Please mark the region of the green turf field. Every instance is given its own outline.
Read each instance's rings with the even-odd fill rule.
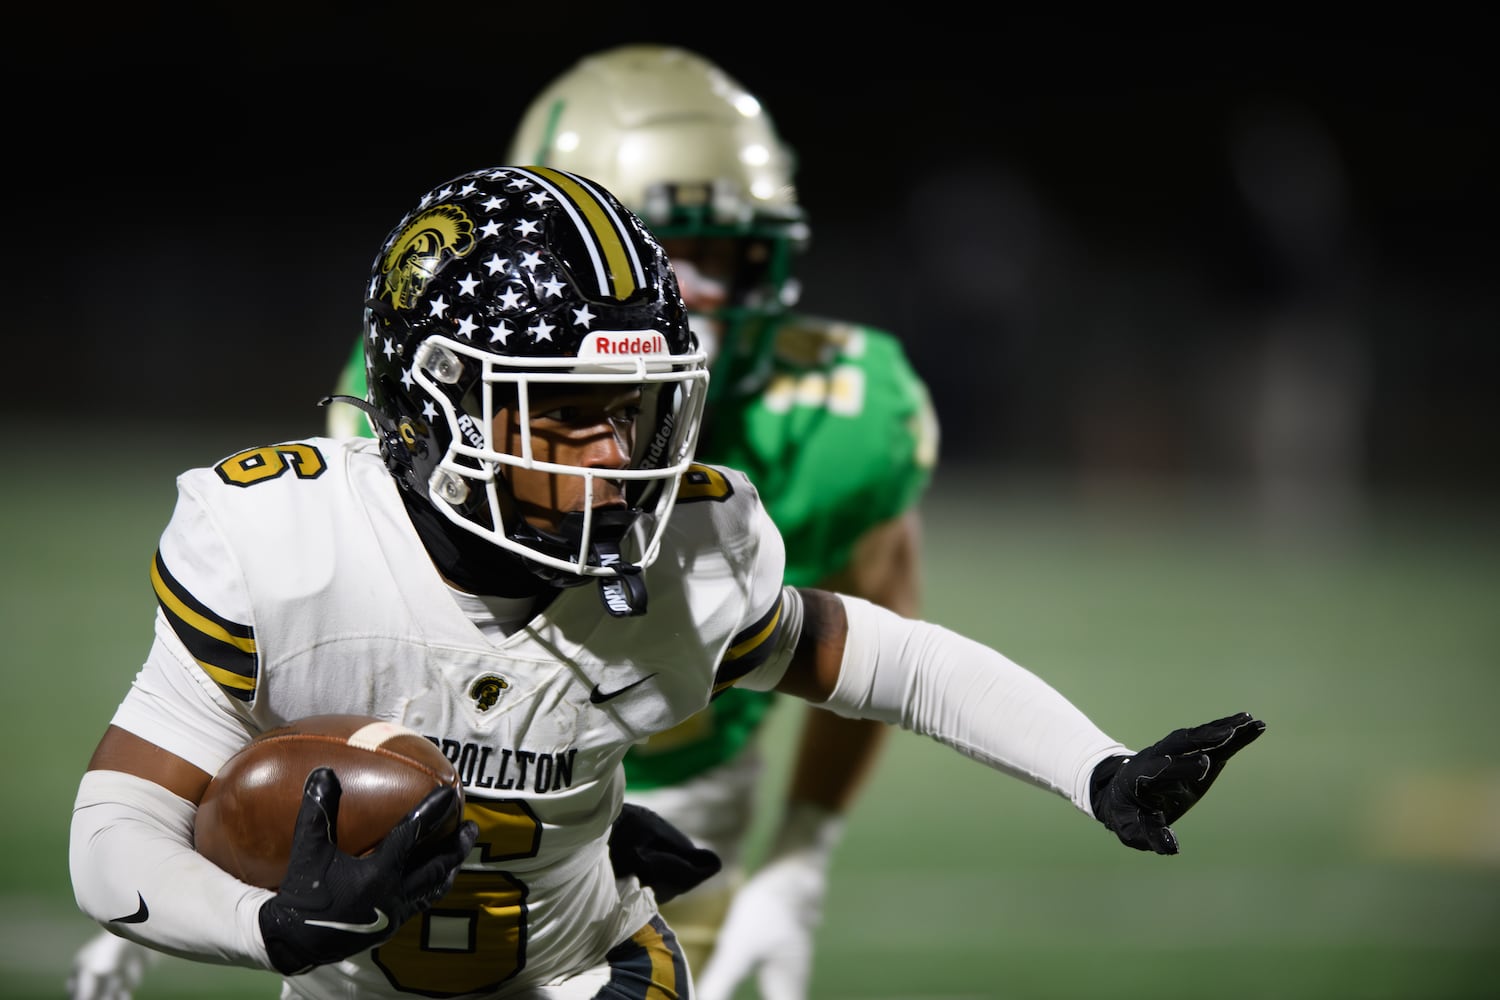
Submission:
[[[1493,998],[1500,951],[1500,762],[1493,719],[1500,704],[1500,526],[1490,513],[1433,504],[1378,503],[1340,532],[1274,533],[1236,502],[1168,492],[1096,494],[946,471],[928,501],[928,617],[987,641],[1046,676],[1125,743],[1149,743],[1170,729],[1245,709],[1268,720],[1268,733],[1228,768],[1215,791],[1177,826],[1184,853],[1171,859],[1131,852],[1061,800],[993,773],[939,746],[901,732],[853,818],[837,863],[813,986],[816,998],[1312,998]],[[95,928],[74,909],[67,873],[67,827],[77,776],[150,641],[152,609],[146,566],[173,501],[173,472],[259,441],[210,429],[168,448],[151,429],[97,428],[39,469],[35,454],[9,466],[0,511],[9,721],[4,730],[3,800],[12,804],[0,844],[0,997],[60,997],[69,955]],[[168,961],[154,970],[139,998],[276,997],[274,977]],[[796,708],[779,708],[772,734],[790,733]]]

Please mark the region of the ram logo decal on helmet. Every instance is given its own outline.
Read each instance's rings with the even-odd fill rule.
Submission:
[[[463,210],[453,205],[441,205],[417,215],[395,240],[384,256],[382,266],[384,281],[381,293],[397,309],[410,308],[421,295],[427,284],[444,262],[445,256],[462,257],[471,252],[476,244],[473,223]]]

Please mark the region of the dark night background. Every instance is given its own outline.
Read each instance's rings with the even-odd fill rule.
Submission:
[[[667,9],[638,7],[641,23],[624,27],[512,5],[400,8],[400,15],[308,5],[278,13],[262,4],[186,19],[143,11],[80,14],[66,4],[20,16],[5,36],[10,235],[5,409],[11,422],[85,417],[103,440],[127,424],[163,431],[229,421],[274,437],[315,432],[322,418],[312,403],[328,389],[360,322],[362,284],[379,241],[421,193],[452,175],[501,159],[511,127],[541,86],[584,54],[627,41],[673,41],[709,55],[760,97],[802,162],[798,177],[814,238],[802,272],[807,310],[879,324],[899,334],[935,394],[947,460],[1076,474],[1252,484],[1271,499],[1401,490],[1485,499],[1499,487],[1494,391],[1500,318],[1495,80],[1481,22],[1350,23],[1009,20],[980,29],[945,8],[803,28],[785,11],[738,31],[642,27],[683,23]]]

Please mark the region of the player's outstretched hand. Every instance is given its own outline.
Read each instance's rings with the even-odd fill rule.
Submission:
[[[1127,846],[1166,855],[1179,853],[1178,842],[1170,827],[1205,794],[1231,757],[1264,733],[1265,723],[1244,712],[1192,728],[1177,730],[1131,757],[1119,756],[1108,758],[1096,766],[1090,783],[1094,815]]]
[[[730,1000],[741,982],[755,979],[761,1000],[807,1000],[814,955],[814,935],[822,918],[827,882],[826,868],[803,855],[793,854],[767,862],[736,892],[709,959],[698,978],[697,991],[700,1000]]]
[[[337,823],[342,788],[333,770],[325,767],[312,770],[304,787],[287,873],[278,893],[263,905],[258,918],[272,966],[285,975],[295,975],[379,945],[390,938],[406,920],[429,906],[450,888],[458,867],[477,841],[478,829],[474,821],[461,822],[454,832],[435,841],[422,841],[458,807],[457,791],[448,785],[434,790],[368,854],[357,858],[337,848]]]
[[[842,836],[843,815],[806,800],[788,801],[782,823],[767,857],[755,873],[736,891],[704,969],[694,972],[698,1000],[728,1000],[736,995],[742,982],[754,980],[760,1000],[808,1000],[816,932],[821,923],[833,850]]]

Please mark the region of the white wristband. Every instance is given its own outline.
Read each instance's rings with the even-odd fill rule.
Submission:
[[[1102,732],[1088,717],[1043,680],[989,647],[931,623],[907,619],[862,599],[838,594],[847,611],[848,633],[838,682],[824,707],[846,716],[878,719],[935,739],[982,763],[1056,792],[1091,816],[1089,782],[1094,766],[1108,756],[1132,752]]]
[[[153,782],[121,772],[96,770],[84,774],[75,801],[70,840],[70,865],[75,896],[80,909],[114,933],[164,952],[201,961],[271,970],[259,927],[259,909],[274,893],[237,880],[192,849],[193,805]]]
[[[787,803],[777,834],[767,855],[768,860],[795,854],[805,854],[817,860],[826,867],[843,833],[845,820],[841,814],[811,802],[793,801]]]

